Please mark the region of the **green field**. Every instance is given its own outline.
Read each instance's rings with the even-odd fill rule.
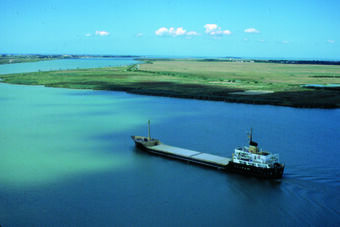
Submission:
[[[157,61],[152,64],[145,64],[141,65],[140,70],[150,71],[159,73],[170,76],[164,79],[171,79],[175,76],[176,78],[181,78],[186,81],[190,80],[194,83],[207,84],[212,84],[224,87],[248,90],[250,89],[261,90],[286,91],[301,90],[300,85],[307,84],[328,84],[340,82],[340,66],[332,65],[308,65],[286,64],[259,63],[245,62],[210,62],[188,61]]]
[[[60,71],[0,75],[4,82],[19,84],[40,85],[69,88],[126,91],[132,93],[164,96],[236,102],[302,107],[340,108],[340,91],[335,89],[331,90],[325,89],[317,90],[304,88],[300,85],[309,84],[340,84],[340,66],[334,65],[314,65],[263,63],[245,62],[202,61],[193,60],[149,60],[144,64],[122,67],[116,67],[92,69],[83,69]]]

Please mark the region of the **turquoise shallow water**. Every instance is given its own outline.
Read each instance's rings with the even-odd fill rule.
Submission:
[[[130,64],[133,64],[137,62],[131,58],[120,58],[93,58],[71,59],[65,59],[45,61],[35,62],[22,63],[10,64],[0,64],[0,74],[18,73],[43,71],[60,70],[74,69],[83,68],[94,68],[103,67],[118,66]]]
[[[8,173],[0,177],[3,182],[10,186],[23,187],[24,185],[32,187],[46,184],[89,171],[92,172],[121,167],[125,164],[124,158],[118,156],[114,159],[110,159],[113,154],[96,152],[95,148],[88,138],[96,131],[102,132],[106,130],[118,132],[133,127],[128,124],[123,124],[129,116],[129,114],[117,112],[111,116],[103,113],[112,108],[118,111],[123,104],[124,100],[115,100],[105,99],[99,100],[94,96],[87,97],[85,93],[79,96],[70,96],[72,92],[65,90],[47,90],[42,87],[21,87],[1,85],[1,93],[5,96],[2,102],[3,109],[1,115],[1,129],[3,138],[2,145],[3,152],[5,163],[0,167],[2,172]],[[111,122],[111,124],[100,123],[98,119],[103,122]],[[61,98],[54,100],[53,95]],[[106,146],[102,142],[99,147]]]
[[[250,105],[144,96],[113,92],[48,88],[47,87],[0,84],[0,225],[5,226],[216,226],[273,226],[338,226],[340,222],[339,196],[340,186],[339,148],[340,144],[340,110],[299,109],[282,107]],[[251,127],[255,129],[254,138],[263,148],[279,154],[287,166],[282,181],[267,181],[235,174],[230,174],[148,154],[136,149],[130,135],[147,135],[147,119],[152,121],[151,134],[168,144],[224,156],[230,156],[234,148],[247,143],[246,131]]]

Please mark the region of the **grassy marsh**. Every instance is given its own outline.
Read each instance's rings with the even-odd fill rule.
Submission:
[[[249,103],[277,105],[299,107],[340,108],[340,90],[318,90],[303,88],[302,84],[333,84],[340,83],[340,65],[315,65],[239,62],[208,62],[193,60],[151,60],[143,64],[121,67],[114,67],[91,69],[63,70],[57,71],[0,75],[4,82],[18,84],[41,85],[52,87],[60,87],[80,89],[110,90],[125,91],[132,93],[175,97]],[[239,93],[248,90],[255,91],[263,91],[274,92],[261,94],[251,93]]]

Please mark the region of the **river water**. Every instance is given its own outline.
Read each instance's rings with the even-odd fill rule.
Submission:
[[[118,66],[130,64],[133,64],[137,62],[131,58],[126,57],[122,58],[117,57],[115,58],[91,58],[69,59],[63,59],[44,61],[36,62],[32,62],[12,64],[0,64],[0,74],[20,73],[27,72],[46,71],[59,70],[87,68],[96,68],[103,67]]]
[[[198,226],[340,226],[340,169],[339,165],[340,129],[340,110],[302,109],[262,105],[252,105],[144,96],[115,92],[65,89],[34,86],[0,84],[0,225],[7,226]],[[168,144],[223,156],[231,156],[234,148],[247,143],[246,131],[254,127],[254,140],[265,149],[280,154],[280,159],[287,164],[281,181],[269,181],[220,171],[148,154],[136,149],[130,135],[147,135],[147,119],[151,119],[151,135]]]

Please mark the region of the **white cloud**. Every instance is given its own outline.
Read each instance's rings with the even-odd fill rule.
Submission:
[[[188,32],[182,27],[175,28],[173,27],[167,28],[165,27],[161,27],[155,31],[155,34],[158,36],[170,36],[174,37],[181,36],[195,36],[199,35],[198,33],[194,31],[190,31]]]
[[[89,37],[93,35],[89,33],[88,33],[84,35],[87,37]]]
[[[156,35],[161,36],[166,35],[168,33],[168,29],[166,27],[162,27],[157,30],[155,32]]]
[[[197,36],[200,34],[195,31],[190,31],[186,33],[186,35],[191,36]]]
[[[288,41],[284,40],[280,42],[283,44],[288,44],[290,42]]]
[[[208,34],[213,35],[229,35],[232,33],[228,30],[223,30],[225,31],[219,30],[215,31],[213,31]]]
[[[205,30],[206,28],[205,32],[209,34],[210,33],[214,31],[218,28],[217,24],[208,24],[204,25]]]
[[[176,36],[183,35],[186,33],[186,30],[183,29],[183,27],[180,27],[176,29],[175,34]]]
[[[108,36],[110,33],[106,31],[96,31],[95,34],[101,36]]]
[[[225,35],[230,35],[231,33],[231,31],[229,30],[224,30],[223,33]]]
[[[331,44],[335,43],[335,40],[327,40],[327,42]]]
[[[244,32],[249,33],[259,33],[261,32],[254,28],[248,28],[244,30]]]
[[[136,37],[141,37],[145,34],[142,33],[138,33],[137,32]]]
[[[230,35],[231,33],[231,31],[229,30],[222,30],[221,27],[220,27],[216,24],[206,24],[205,26],[204,24],[205,32],[206,33],[213,36]]]
[[[168,37],[171,36],[171,37],[184,36],[187,38],[191,38],[195,36],[200,36],[201,34],[195,31],[188,31],[182,27],[174,28],[176,27],[171,27],[169,28],[165,27],[161,27],[155,31],[155,35],[160,36]],[[230,35],[232,32],[229,30],[224,30],[216,24],[206,24],[205,26],[204,24],[205,31],[208,35],[215,36],[219,36]]]

